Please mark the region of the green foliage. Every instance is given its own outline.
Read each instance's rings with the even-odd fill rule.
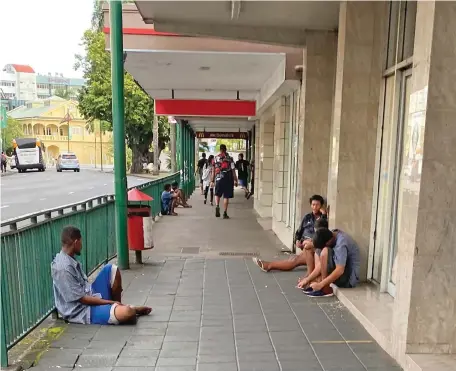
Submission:
[[[62,98],[68,100],[70,99],[70,91],[66,88],[60,87],[55,89],[54,95]]]
[[[242,139],[217,139],[216,145],[216,149],[218,150],[220,146],[220,144],[225,144],[227,148],[228,151],[241,151],[243,147],[244,143],[243,144],[244,140]]]
[[[12,143],[13,139],[23,137],[22,125],[17,121],[10,117],[8,117],[7,122],[7,127],[1,130],[2,144],[2,150],[9,156],[11,156],[13,150]]]
[[[84,118],[90,123],[96,120],[103,122],[103,130],[112,130],[112,107],[111,74],[110,55],[105,49],[105,35],[95,27],[97,23],[95,21],[94,28],[85,31],[82,41],[85,51],[85,55],[77,55],[75,69],[81,69],[87,82],[86,86],[79,92],[79,109]],[[138,85],[130,74],[124,73],[124,82],[125,112],[126,142],[133,154],[133,165],[132,172],[142,172],[142,164],[141,157],[146,156],[153,139],[154,102]],[[169,139],[169,125],[166,117],[159,117],[159,148],[164,149]],[[94,14],[100,9],[96,8]]]

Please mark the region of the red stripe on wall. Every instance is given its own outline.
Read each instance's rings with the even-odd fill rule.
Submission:
[[[123,28],[123,34],[132,35],[143,35],[164,36],[180,36],[177,34],[170,33],[155,31],[154,29],[134,28]],[[109,27],[105,27],[104,26],[103,31],[106,35],[110,33],[110,29]]]
[[[213,116],[252,117],[256,115],[256,101],[233,101],[201,100],[182,100],[174,99],[162,100],[160,99],[155,101],[155,110],[158,115],[181,116]]]

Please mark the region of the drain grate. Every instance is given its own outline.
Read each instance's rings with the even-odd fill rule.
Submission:
[[[252,252],[220,252],[219,255],[222,256],[243,256],[254,257],[259,255],[258,253]]]
[[[184,247],[182,248],[181,249],[181,253],[186,254],[199,254],[200,247]]]

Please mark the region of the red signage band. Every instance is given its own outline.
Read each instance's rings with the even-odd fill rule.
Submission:
[[[167,116],[197,116],[202,117],[206,116],[213,117],[220,117],[224,116],[233,117],[254,117],[256,114],[256,101],[246,101],[238,100],[234,101],[224,100],[190,100],[168,99],[155,99],[155,106],[156,114]]]
[[[163,32],[155,31],[154,29],[144,28],[123,28],[121,32],[125,35],[142,35],[163,36],[180,36],[180,35],[172,33]],[[110,27],[104,27],[102,31],[106,34],[110,34]]]
[[[244,139],[244,140],[248,139],[248,134],[244,132],[196,132],[196,137],[200,139],[204,138],[211,139]]]

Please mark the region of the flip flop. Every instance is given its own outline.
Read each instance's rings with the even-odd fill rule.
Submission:
[[[267,272],[265,268],[264,270],[263,264],[260,258],[255,257],[251,259],[253,260],[253,261],[263,272]]]

